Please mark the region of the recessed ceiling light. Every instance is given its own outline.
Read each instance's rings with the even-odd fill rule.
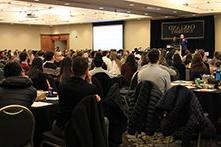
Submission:
[[[99,7],[100,10],[103,10],[105,8],[103,7]]]
[[[71,4],[69,3],[64,3],[65,6],[69,6]]]
[[[165,18],[169,18],[169,16],[165,16]]]
[[[136,4],[131,3],[131,4],[128,5],[132,7]]]
[[[177,13],[177,11],[173,11],[173,13]]]

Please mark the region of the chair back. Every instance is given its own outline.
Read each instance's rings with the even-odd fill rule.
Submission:
[[[96,73],[96,74],[92,76],[92,82],[94,77],[95,78],[99,81],[100,84],[103,88],[102,87],[103,93],[104,98],[106,96],[108,92],[110,87],[111,87],[112,83],[112,79],[105,73]]]
[[[34,132],[35,120],[31,111],[25,107],[20,105],[8,105],[10,106],[6,106],[0,109],[0,121],[1,119],[0,128],[0,134],[1,138],[0,141],[0,146],[3,147],[15,147],[28,145],[29,146],[33,146],[33,136]]]

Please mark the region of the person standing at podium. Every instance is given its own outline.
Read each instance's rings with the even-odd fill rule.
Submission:
[[[186,38],[185,39],[184,34],[181,34],[180,37],[180,43],[181,51],[181,55],[184,56],[186,51],[187,49],[188,51],[188,42]]]

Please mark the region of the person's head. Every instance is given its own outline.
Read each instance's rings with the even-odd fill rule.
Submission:
[[[152,49],[148,54],[148,58],[150,63],[154,64],[158,62],[160,57],[160,53],[158,49]]]
[[[214,56],[217,60],[218,59],[220,54],[219,52],[215,51]]]
[[[93,62],[96,68],[97,67],[102,67],[103,63],[104,63],[102,58],[103,57],[97,56],[93,59]]]
[[[131,65],[135,65],[136,64],[136,60],[134,54],[129,54],[126,60],[126,63],[129,63]]]
[[[185,58],[184,64],[186,65],[192,62],[192,54],[190,53],[186,55],[186,60]]]
[[[205,54],[205,53],[203,49],[199,49],[198,52],[201,56],[203,59]]]
[[[184,34],[181,34],[180,37],[180,39],[184,39]]]
[[[182,60],[179,54],[177,52],[175,55],[174,53],[173,60],[174,64],[182,64]]]
[[[70,57],[67,56],[61,61],[60,65],[60,69],[61,67],[60,72],[60,80],[62,80],[66,78],[68,78],[72,76],[72,69],[71,71],[72,65],[72,61]]]
[[[7,77],[20,76],[22,75],[22,69],[19,63],[15,62],[8,62],[4,67],[3,72],[4,70],[4,77],[7,78]]]
[[[37,69],[42,70],[43,60],[39,57],[35,57],[37,58],[34,58],[32,62],[31,69],[33,68]]]
[[[47,51],[46,53],[45,51],[44,58],[47,62],[48,61],[54,60],[54,52],[50,51]]]
[[[124,50],[123,53],[124,56],[127,56],[131,53],[127,50]]]
[[[21,52],[19,56],[20,62],[22,62],[27,61],[28,57],[28,54],[26,52],[22,52],[22,54]]]
[[[87,74],[88,70],[88,60],[86,58],[79,56],[78,56],[72,59],[72,71],[74,75],[74,76],[79,77],[83,77]]]
[[[40,52],[39,50],[36,54],[38,55],[35,56],[42,57],[43,57],[44,53],[44,52],[40,50]]]
[[[192,65],[197,64],[201,64],[203,61],[202,57],[200,53],[195,53],[197,54],[194,54],[192,61]]]

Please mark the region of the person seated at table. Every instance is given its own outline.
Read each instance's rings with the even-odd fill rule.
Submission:
[[[199,49],[199,51],[198,51],[202,58],[203,62],[206,66],[208,71],[209,71],[209,75],[210,73],[210,67],[208,63],[208,59],[206,55],[205,56],[205,51],[203,49]]]
[[[20,64],[20,65],[27,75],[27,73],[28,71],[30,67],[29,68],[28,59],[28,54],[26,52],[22,52],[22,54],[21,52],[19,56]]]
[[[178,80],[185,80],[186,76],[186,68],[184,64],[183,65],[182,60],[179,54],[176,53],[173,58],[173,66],[177,69],[179,77],[178,76]]]
[[[115,77],[119,76],[121,74],[120,70],[121,72],[121,65],[122,65],[118,56],[116,52],[112,51],[110,55],[110,57],[112,64],[111,68],[109,72],[110,73],[113,75],[115,75]]]
[[[105,73],[110,77],[112,77],[110,73],[102,67],[103,65],[104,64],[105,64],[102,58],[102,56],[98,56],[96,55],[92,62],[92,63],[95,67],[91,70],[89,72],[91,76],[92,76],[98,73]]]
[[[138,83],[142,81],[148,80],[146,81],[151,81],[157,85],[164,94],[168,88],[169,89],[171,86],[171,81],[169,72],[163,69],[159,64],[160,53],[159,50],[155,49],[153,49],[148,53],[149,63],[138,72]]]
[[[42,66],[43,64],[43,60],[39,57],[35,58],[34,58],[32,62],[32,64],[28,73],[29,79],[30,77],[33,83],[33,86],[38,90],[42,90],[47,91],[49,87],[50,86],[48,81],[47,80],[46,76],[43,72]]]
[[[49,51],[45,53],[45,60],[46,60],[43,64],[43,72],[46,74],[50,75],[54,77],[57,77],[58,76],[60,72],[60,68],[56,66],[55,62],[54,53],[50,51]]]
[[[32,104],[37,96],[37,92],[35,88],[33,87],[32,82],[29,78],[26,77],[24,72],[18,62],[8,62],[5,66],[3,70],[5,79],[3,79],[0,83],[0,107],[2,107],[8,105],[16,104],[21,105],[27,107],[31,107]]]
[[[73,74],[71,68],[72,65],[71,64],[72,60],[71,57],[67,56],[62,60],[61,59],[60,66],[60,70],[59,81],[65,80],[71,78],[72,75],[73,77]]]
[[[137,71],[138,67],[134,54],[129,54],[127,58],[126,57],[126,62],[122,65],[121,70],[121,75],[122,75],[124,79],[125,85],[129,86],[131,80],[134,73]]]
[[[196,53],[193,57],[191,65],[191,80],[194,80],[196,78],[202,78],[200,77],[204,74],[208,74],[210,73],[208,69],[204,63],[201,55],[199,54],[201,53]]]
[[[78,56],[72,59],[72,71],[74,76],[69,79],[61,81],[58,91],[59,101],[59,110],[57,116],[56,123],[54,123],[52,130],[55,135],[61,137],[65,136],[64,135],[64,131],[65,125],[67,123],[71,116],[71,114],[76,105],[85,97],[91,95],[95,95],[97,94],[97,90],[96,86],[89,83],[90,78],[89,73],[88,63],[86,59],[82,57]]]

